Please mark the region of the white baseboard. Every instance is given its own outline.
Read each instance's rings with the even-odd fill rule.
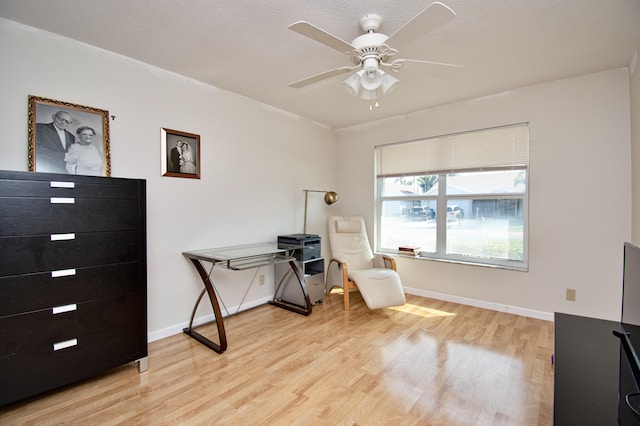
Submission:
[[[148,342],[152,342],[167,337],[177,334],[182,333],[184,328],[188,327],[188,320],[159,330],[148,333]],[[234,315],[236,312],[241,312],[265,304],[272,300],[272,296],[256,300],[250,302],[242,305],[241,309],[238,311],[238,307],[230,307],[228,310],[230,315]],[[198,326],[215,320],[215,317],[212,312],[211,314],[201,316],[194,318],[194,326]],[[228,316],[225,311],[223,313],[223,318]]]
[[[553,313],[534,310],[475,299],[439,293],[426,290],[405,287],[405,293],[414,295],[457,303],[486,309],[550,321],[554,320]],[[148,334],[148,342],[151,342],[180,333],[188,326],[188,320],[168,327],[152,332]],[[259,306],[266,303],[271,300],[271,296],[242,305],[240,312]],[[202,325],[215,319],[213,314],[198,317],[194,319],[194,326]],[[233,314],[238,311],[238,307],[233,307],[228,310]],[[223,317],[228,316],[223,312]]]
[[[441,300],[492,310],[502,312],[550,321],[554,321],[554,314],[547,312],[534,310],[513,306],[500,304],[492,302],[464,297],[445,294],[430,291],[421,289],[410,288],[404,287],[405,293],[419,296]]]

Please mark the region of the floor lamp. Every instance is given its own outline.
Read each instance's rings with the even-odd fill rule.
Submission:
[[[327,205],[330,205],[338,201],[339,197],[337,193],[333,191],[316,190],[312,190],[304,189],[305,196],[304,213],[304,219],[303,234],[306,234],[307,216],[308,194],[310,192],[315,192],[324,193],[324,200]]]

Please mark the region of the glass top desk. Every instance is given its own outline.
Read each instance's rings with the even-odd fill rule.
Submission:
[[[183,252],[184,256],[191,260],[202,280],[204,286],[194,306],[188,327],[182,330],[188,335],[218,353],[224,352],[227,347],[227,341],[222,312],[212,277],[214,266],[237,271],[288,262],[291,268],[291,272],[295,275],[304,295],[306,306],[301,307],[284,302],[275,298],[277,290],[274,294],[274,298],[269,303],[300,314],[309,315],[313,309],[310,300],[305,284],[295,263],[295,259],[292,255],[294,250],[303,248],[303,247],[273,243],[254,244],[207,249]],[[194,330],[193,323],[197,308],[206,291],[208,294],[214,313],[220,343],[216,343]],[[203,262],[213,264],[208,273],[205,268]],[[247,293],[252,284],[252,280],[247,288]]]

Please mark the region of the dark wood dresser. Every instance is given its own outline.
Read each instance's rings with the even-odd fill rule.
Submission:
[[[620,323],[592,318],[559,313],[555,313],[555,332],[554,401],[554,426],[590,426],[606,426],[618,424],[618,399],[619,355],[620,341],[613,334],[613,330],[621,330]]]
[[[125,363],[138,361],[140,372],[147,369],[146,248],[146,184],[145,180],[8,171],[0,172],[0,406],[76,381],[88,378]]]

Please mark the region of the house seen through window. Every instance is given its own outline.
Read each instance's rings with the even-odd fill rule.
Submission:
[[[517,269],[527,269],[528,165],[528,125],[513,125],[499,128],[376,147],[377,195],[376,250],[395,254],[401,246],[415,247],[419,257],[464,262]]]

